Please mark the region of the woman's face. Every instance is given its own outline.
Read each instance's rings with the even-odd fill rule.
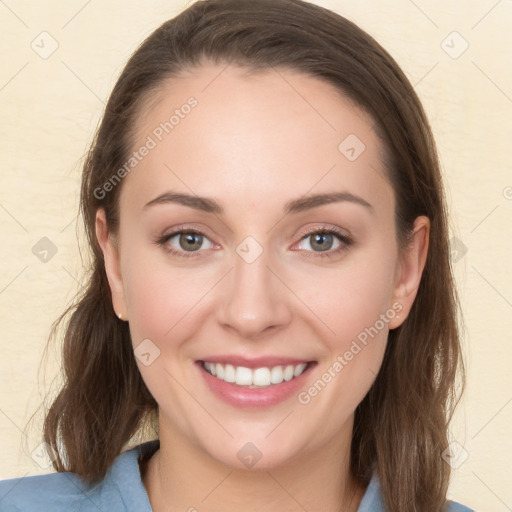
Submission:
[[[407,315],[415,295],[424,263],[428,225],[417,223],[417,242],[404,257],[399,257],[394,226],[394,196],[383,165],[383,147],[374,130],[372,120],[331,86],[310,76],[283,69],[247,74],[247,69],[206,64],[170,82],[148,101],[136,128],[135,151],[121,186],[119,248],[105,239],[102,211],[97,216],[98,236],[104,250],[115,310],[127,317],[141,375],[160,407],[160,428],[228,466],[274,467],[327,446],[342,446],[350,438],[354,411],[369,389],[381,365],[389,329],[397,327]]]

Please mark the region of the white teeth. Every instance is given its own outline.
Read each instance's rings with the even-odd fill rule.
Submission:
[[[235,370],[234,366],[228,364],[228,365],[225,366],[224,379],[226,382],[230,383],[234,383],[235,381]]]
[[[235,383],[238,385],[252,385],[253,383],[253,377],[252,373],[253,373],[251,369],[243,367],[238,367],[236,368],[235,377]]]
[[[294,377],[297,377],[301,375],[304,371],[307,365],[307,363],[303,363],[301,364],[296,366],[294,370]]]
[[[203,365],[208,372],[220,379],[230,383],[235,383],[240,386],[261,387],[266,387],[275,384],[279,384],[299,376],[305,371],[308,363],[302,363],[295,366],[291,365],[259,368],[253,370],[245,367],[235,367],[229,364],[224,365],[219,363],[204,362]]]
[[[294,375],[294,368],[292,365],[288,365],[285,369],[283,374],[284,380],[288,381],[292,379]]]
[[[277,367],[272,368],[271,373],[271,379],[270,379],[272,384],[278,384],[282,382],[283,382],[283,370],[281,366],[277,366]]]
[[[270,369],[268,368],[257,368],[253,373],[253,378],[252,376],[253,383],[254,385],[259,386],[269,386],[271,382],[270,381]]]

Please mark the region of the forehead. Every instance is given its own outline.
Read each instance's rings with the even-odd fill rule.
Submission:
[[[298,194],[303,195],[311,190],[316,193],[349,188],[351,192],[381,200],[392,194],[384,167],[384,148],[374,129],[373,119],[333,86],[314,77],[290,69],[268,69],[255,72],[240,67],[210,64],[188,70],[178,78],[169,79],[159,90],[148,96],[137,119],[133,146],[134,152],[145,146],[151,147],[137,163],[136,171],[127,176],[127,193],[146,200],[168,188],[227,199],[234,205],[239,197],[241,206],[264,200],[269,204],[282,204]]]

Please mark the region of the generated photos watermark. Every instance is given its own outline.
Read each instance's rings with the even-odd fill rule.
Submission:
[[[168,120],[162,122],[152,130],[151,134],[146,137],[145,143],[132,153],[132,154],[127,160],[102,186],[95,189],[93,194],[96,199],[101,200],[119,184],[150,152],[169,134],[184,120],[198,104],[198,100],[194,97],[190,97],[180,108],[175,109],[173,113]]]
[[[336,359],[318,379],[306,390],[300,392],[297,397],[299,402],[303,405],[309,404],[313,398],[317,396],[361,351],[368,345],[369,338],[373,339],[379,332],[383,330],[390,320],[394,319],[403,308],[402,303],[396,302],[385,313],[381,313],[378,319],[370,326],[361,331],[352,342],[349,348],[342,355],[338,355]]]

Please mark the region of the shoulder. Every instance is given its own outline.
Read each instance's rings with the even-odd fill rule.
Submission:
[[[474,510],[467,507],[459,503],[449,501],[448,504],[447,512],[475,512]]]
[[[71,473],[57,473],[47,475],[29,476],[8,480],[0,481],[0,511],[7,512],[27,511],[41,509],[56,511],[73,510],[81,510],[80,506],[86,495],[94,501],[96,492],[89,490],[77,476]]]
[[[138,446],[120,455],[114,463],[103,480],[94,486],[88,486],[75,474],[66,472],[17,478],[0,482],[0,512],[27,512],[44,510],[46,512],[85,512],[102,510],[117,511],[135,510],[142,512],[151,512],[151,507],[140,476],[138,461],[140,455],[158,449],[158,442],[153,441]]]
[[[386,510],[384,506],[377,475],[374,474],[369,484],[363,497],[357,512],[385,512]],[[475,511],[461,504],[450,501],[447,504],[446,512],[475,512]]]

